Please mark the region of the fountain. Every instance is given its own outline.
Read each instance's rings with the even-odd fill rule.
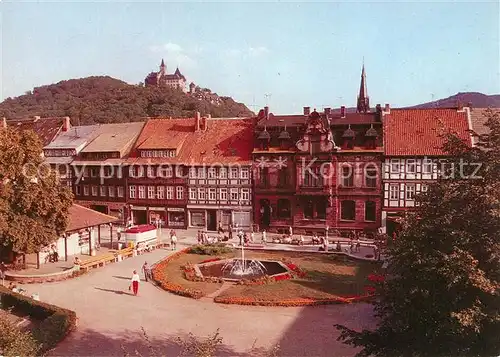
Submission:
[[[281,261],[257,260],[249,260],[245,259],[245,253],[244,246],[241,246],[241,256],[238,258],[234,258],[201,263],[194,265],[194,268],[197,275],[201,277],[214,277],[221,278],[225,280],[234,281],[245,279],[250,279],[259,278],[265,276],[271,276],[284,273],[288,271],[288,269]]]
[[[229,271],[229,275],[245,277],[248,276],[252,277],[264,275],[267,269],[261,261],[255,260],[251,260],[247,262],[244,255],[244,244],[241,247],[241,259],[233,259],[228,261],[223,265],[222,270],[223,273]]]

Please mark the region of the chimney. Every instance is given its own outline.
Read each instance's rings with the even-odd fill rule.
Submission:
[[[63,125],[62,130],[63,132],[67,132],[70,128],[71,126],[70,117],[64,117],[63,120]]]
[[[310,107],[304,107],[303,110],[304,116],[309,116],[310,114]]]
[[[324,111],[325,115],[330,115],[331,113],[331,108],[327,107],[328,108],[324,108]]]
[[[3,117],[2,120],[2,128],[7,128],[7,121],[5,117]]]
[[[264,108],[264,116],[266,120],[269,119],[269,108],[270,107],[266,106]]]
[[[340,110],[341,118],[345,118],[346,116],[346,110],[345,106],[341,106]]]
[[[195,132],[199,132],[200,130],[200,116],[201,116],[200,112],[196,112],[195,117]]]
[[[467,105],[467,106],[471,112],[473,110],[473,106],[472,102],[468,102]]]
[[[390,104],[386,104],[388,103],[385,104],[384,113],[389,114],[390,112]]]

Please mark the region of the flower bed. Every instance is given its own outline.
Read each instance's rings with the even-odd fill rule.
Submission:
[[[195,282],[203,282],[218,283],[222,283],[225,281],[221,278],[215,277],[202,277],[197,275],[193,264],[188,263],[180,268],[184,271],[184,276],[187,280]],[[221,259],[219,258],[217,259],[212,259],[208,261],[216,261]]]
[[[160,285],[163,289],[178,295],[183,296],[199,299],[204,295],[201,291],[193,289],[188,289],[176,284],[170,283],[167,276],[165,272],[165,266],[171,261],[175,259],[179,258],[179,256],[188,252],[191,248],[186,248],[171,255],[166,258],[156,265],[153,270],[153,280]]]
[[[249,305],[260,306],[275,306],[288,307],[309,306],[320,305],[341,304],[364,301],[370,300],[374,296],[370,295],[362,295],[364,296],[347,297],[349,298],[341,297],[335,297],[327,299],[297,298],[299,299],[268,300],[263,300],[247,297],[218,297],[214,298],[214,302],[218,303],[227,304]]]
[[[286,272],[284,273],[278,274],[271,276],[266,275],[262,277],[253,279],[242,279],[237,282],[237,284],[250,286],[263,285],[274,283],[280,281],[292,279],[292,275],[290,273]]]
[[[203,264],[211,262],[219,261],[223,259],[219,257],[216,258],[208,259],[201,262],[198,264]]]
[[[380,283],[385,281],[385,277],[382,275],[375,274],[372,274],[368,275],[367,279],[372,282],[376,283]]]
[[[75,312],[49,304],[34,300],[28,297],[12,292],[4,287],[0,287],[0,302],[3,309],[11,308],[15,311],[18,311],[29,316],[34,319],[41,321],[31,332],[34,338],[41,346],[41,354],[53,348],[71,332],[76,328],[77,322],[77,318]]]

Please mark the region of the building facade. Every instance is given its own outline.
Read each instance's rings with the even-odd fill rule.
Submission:
[[[384,147],[385,153],[383,169],[383,188],[382,231],[392,236],[398,230],[400,218],[407,212],[412,211],[418,203],[415,199],[419,193],[427,191],[429,184],[437,180],[443,172],[446,158],[446,154],[442,147],[446,140],[443,134],[454,133],[468,145],[472,145],[472,137],[470,131],[470,113],[469,108],[458,107],[449,109],[396,109],[384,112],[384,128],[385,136]]]

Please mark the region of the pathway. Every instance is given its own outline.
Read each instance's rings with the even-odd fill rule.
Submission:
[[[339,323],[358,329],[374,326],[371,306],[367,304],[337,305],[299,308],[275,308],[216,304],[208,300],[199,301],[170,294],[151,284],[141,283],[138,297],[130,295],[128,289],[132,270],[139,270],[146,259],[151,264],[170,254],[170,250],[162,249],[98,269],[78,278],[61,282],[27,286],[29,293],[39,292],[41,300],[74,310],[79,318],[78,329],[62,342],[50,355],[55,356],[123,356],[121,346],[125,346],[133,356],[136,349],[145,355],[150,355],[141,334],[141,326],[147,333],[153,346],[162,348],[162,355],[177,356],[178,348],[174,341],[177,336],[185,336],[189,333],[199,336],[208,336],[219,328],[225,344],[218,356],[259,356],[263,348],[268,349],[277,344],[281,345],[280,356],[353,356],[355,350],[337,341],[338,333],[332,325]],[[178,243],[180,247],[187,242],[182,240]]]

